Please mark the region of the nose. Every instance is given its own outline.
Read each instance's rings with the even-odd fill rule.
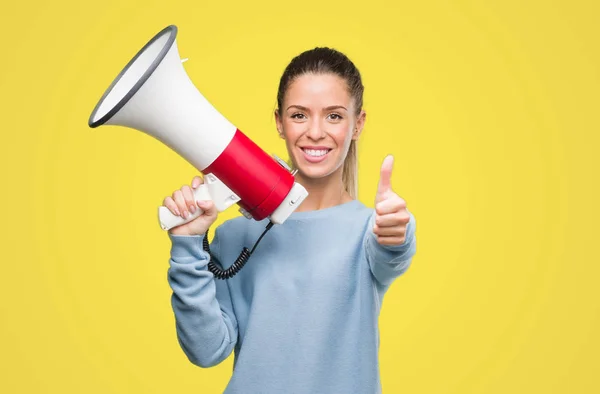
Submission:
[[[319,120],[315,118],[312,122],[310,122],[308,130],[306,134],[308,138],[312,140],[317,141],[325,137],[326,134],[325,131],[324,125],[319,122]]]

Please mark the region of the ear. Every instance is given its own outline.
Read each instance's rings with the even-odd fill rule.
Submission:
[[[366,119],[366,112],[362,109],[360,113],[357,117],[356,120],[355,128],[353,131],[352,140],[358,140],[362,132]]]
[[[284,139],[283,130],[283,126],[282,121],[277,108],[274,112],[274,114],[276,125],[279,135],[280,138]]]

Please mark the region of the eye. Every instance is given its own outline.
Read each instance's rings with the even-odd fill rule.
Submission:
[[[333,120],[341,120],[342,118],[342,116],[336,113],[332,113],[328,116]]]
[[[295,113],[291,115],[291,118],[296,119],[302,119],[303,116],[304,118],[304,114],[300,113]]]

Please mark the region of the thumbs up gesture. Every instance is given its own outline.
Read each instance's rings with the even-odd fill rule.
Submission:
[[[406,207],[406,202],[392,190],[391,183],[391,176],[393,165],[393,156],[387,156],[384,160],[381,168],[379,184],[375,200],[375,209],[376,213],[373,231],[377,238],[378,243],[382,245],[400,245],[404,243],[408,223],[410,219],[410,215]]]

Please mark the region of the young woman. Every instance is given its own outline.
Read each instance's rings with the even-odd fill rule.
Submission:
[[[309,191],[308,197],[283,225],[272,227],[242,270],[230,280],[216,280],[208,268],[209,254],[203,250],[203,241],[209,227],[218,217],[212,202],[193,201],[192,188],[198,187],[203,179],[197,177],[165,199],[164,205],[175,214],[185,217],[200,207],[206,212],[194,220],[168,231],[172,243],[168,279],[173,292],[171,301],[176,321],[176,332],[181,347],[191,362],[204,368],[223,362],[234,350],[234,370],[225,393],[311,393],[381,393],[378,358],[379,339],[378,318],[384,294],[394,280],[407,270],[416,251],[415,220],[403,200],[391,189],[392,156],[383,161],[374,210],[357,201],[357,142],[365,122],[365,112],[362,108],[363,87],[359,71],[344,54],[330,48],[315,48],[293,58],[280,79],[275,118],[280,137],[284,139],[293,167],[298,170],[295,179]],[[260,236],[269,219],[259,222],[238,217],[218,226],[210,250],[226,269],[235,261],[243,247],[251,247]]]

